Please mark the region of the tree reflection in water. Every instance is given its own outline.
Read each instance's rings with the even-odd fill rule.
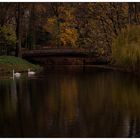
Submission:
[[[96,70],[92,72],[88,71],[76,73],[72,72],[65,73],[59,72],[48,72],[44,75],[40,74],[39,76],[33,79],[23,78],[16,80],[0,80],[0,136],[3,137],[140,137],[140,101],[139,103],[140,95],[140,81],[133,77],[116,72]]]

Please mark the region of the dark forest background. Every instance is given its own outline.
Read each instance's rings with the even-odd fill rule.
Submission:
[[[99,53],[109,55],[112,51],[113,42],[121,33],[121,32],[127,28],[130,28],[134,26],[139,26],[140,22],[140,3],[133,2],[129,3],[121,3],[114,2],[110,3],[0,3],[0,54],[7,54],[11,53],[13,49],[16,50],[16,56],[21,56],[21,48],[28,49],[32,49],[49,48],[47,47],[56,48],[81,48],[94,49],[94,51],[98,51]]]

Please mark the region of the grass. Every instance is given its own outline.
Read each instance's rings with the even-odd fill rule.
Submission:
[[[9,72],[10,72],[14,69],[17,71],[24,72],[22,71],[27,71],[29,67],[32,71],[33,70],[37,71],[41,69],[42,68],[38,65],[36,65],[32,64],[25,60],[24,59],[12,56],[0,56],[0,71],[2,72],[6,72],[4,73]]]
[[[130,26],[128,26],[127,29],[122,30],[122,31],[116,39],[114,40],[112,50],[112,57],[114,61],[115,59],[115,65],[122,67],[128,70],[136,72],[140,72],[140,26],[136,25]]]

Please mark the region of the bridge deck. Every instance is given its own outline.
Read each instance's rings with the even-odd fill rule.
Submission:
[[[47,49],[43,50],[35,50],[27,51],[23,51],[23,57],[36,57],[47,56],[45,57],[50,56],[56,56],[54,57],[60,56],[75,57],[87,57],[90,51],[86,49]]]
[[[104,56],[99,56],[97,52],[85,49],[47,49],[43,50],[38,50],[24,51],[22,56],[29,61],[34,62],[46,64],[70,64],[77,63],[79,64],[94,63],[98,64],[103,63],[108,63],[109,60],[108,57]]]

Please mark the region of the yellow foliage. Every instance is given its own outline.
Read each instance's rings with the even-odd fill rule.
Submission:
[[[54,17],[50,18],[48,18],[48,24],[55,24],[56,22],[56,18]]]
[[[76,29],[70,28],[68,28],[64,30],[63,31],[61,34],[61,38],[60,39],[64,47],[66,46],[69,47],[68,45],[70,45],[72,47],[76,47],[76,45],[78,38],[78,34]]]
[[[50,17],[52,18],[48,18],[47,23],[42,27],[46,30],[45,31],[55,34],[54,33],[56,30],[56,18],[54,17]]]

